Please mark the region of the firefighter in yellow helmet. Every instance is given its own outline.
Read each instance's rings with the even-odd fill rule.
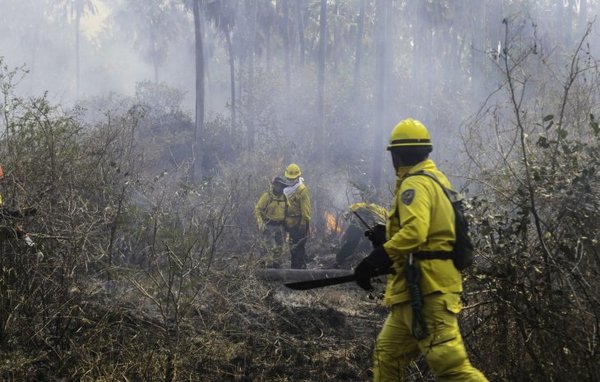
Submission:
[[[366,230],[372,229],[379,225],[385,225],[387,218],[387,211],[385,208],[373,203],[368,203],[360,202],[350,205],[349,210],[344,213],[343,218],[347,220],[348,224],[345,228],[340,241],[340,246],[336,252],[336,265],[339,267],[348,265],[356,252],[368,253],[372,248],[371,244],[364,234]]]
[[[283,178],[278,176],[272,179],[270,190],[262,194],[257,203],[254,211],[255,217],[259,230],[264,236],[266,247],[266,251],[268,254],[267,265],[274,268],[279,268],[281,265],[282,247],[284,242],[285,230],[284,226],[285,222],[285,212],[287,208],[287,203],[285,195],[283,193],[284,188],[288,186],[288,182]]]
[[[284,175],[288,185],[283,191],[287,201],[287,206],[285,222],[285,228],[289,236],[289,240],[291,256],[291,268],[298,269],[305,269],[307,266],[306,252],[305,247],[308,237],[311,217],[311,204],[309,191],[304,182],[300,168],[297,164],[293,163],[287,166]]]
[[[370,278],[382,270],[393,268],[393,273],[388,277],[384,300],[390,311],[378,336],[373,355],[374,381],[403,381],[406,367],[419,353],[423,354],[430,368],[440,381],[487,381],[484,375],[470,363],[459,330],[457,315],[461,309],[460,294],[462,290],[461,273],[455,268],[451,259],[436,258],[436,254],[451,252],[455,238],[454,213],[451,205],[440,186],[427,176],[408,176],[422,171],[432,175],[447,188],[451,188],[450,182],[429,157],[432,145],[428,129],[420,122],[413,119],[406,119],[399,122],[392,131],[388,147],[397,176],[395,195],[386,226],[386,242],[372,251],[354,270],[357,284],[365,290],[371,290]],[[420,295],[418,301],[411,301],[411,295]],[[411,271],[420,274],[420,279],[413,277]],[[419,307],[416,311],[411,304]]]

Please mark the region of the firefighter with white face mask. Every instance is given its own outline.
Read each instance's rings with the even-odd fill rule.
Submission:
[[[285,222],[285,228],[289,236],[289,240],[291,257],[291,268],[296,269],[303,269],[307,268],[307,262],[305,246],[309,235],[309,228],[311,217],[311,208],[310,193],[301,176],[301,172],[300,168],[297,164],[293,163],[287,166],[284,176],[289,185],[283,191],[287,201],[287,206]]]

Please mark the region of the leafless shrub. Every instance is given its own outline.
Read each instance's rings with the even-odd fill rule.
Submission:
[[[585,43],[590,27],[565,65],[562,57],[542,56],[536,51],[535,40],[523,39],[528,21],[505,20],[506,36],[500,62],[504,80],[493,102],[485,105],[468,130],[471,134],[466,142],[472,161],[479,172],[471,176],[480,195],[472,200],[480,251],[480,263],[469,282],[466,336],[476,363],[498,380],[524,379],[545,381],[566,379],[595,380],[599,374],[596,339],[599,315],[597,290],[598,270],[597,252],[599,199],[594,190],[600,186],[597,178],[599,130],[594,117],[600,79],[597,63],[586,49]]]

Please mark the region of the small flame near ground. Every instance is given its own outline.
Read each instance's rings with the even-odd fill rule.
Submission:
[[[334,214],[330,212],[325,212],[324,216],[326,232],[330,234],[337,234],[341,233],[341,227],[340,227],[336,218]]]

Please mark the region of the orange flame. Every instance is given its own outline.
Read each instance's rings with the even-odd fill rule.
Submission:
[[[325,212],[324,217],[326,226],[325,226],[327,233],[339,233],[341,232],[341,228],[338,224],[336,218],[333,213],[329,212]]]

